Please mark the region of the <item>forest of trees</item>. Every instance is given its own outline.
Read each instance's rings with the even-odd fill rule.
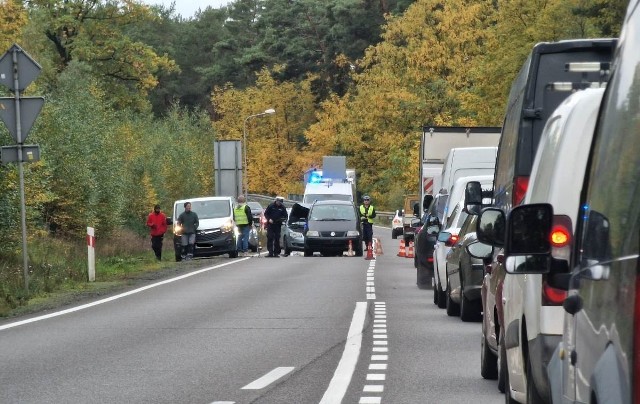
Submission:
[[[276,115],[248,123],[249,192],[269,194],[302,193],[302,172],[313,164],[320,164],[323,155],[346,155],[348,166],[357,168],[359,189],[371,195],[379,209],[397,209],[404,193],[415,192],[418,186],[418,146],[422,124],[501,126],[509,85],[533,45],[539,41],[618,36],[627,1],[617,0],[236,0],[221,9],[205,9],[192,18],[182,19],[172,8],[150,7],[134,0],[0,0],[0,53],[16,42],[42,66],[42,73],[24,95],[42,95],[47,100],[27,140],[41,146],[41,161],[25,165],[28,228],[30,237],[79,237],[90,224],[103,236],[123,227],[143,232],[143,219],[156,201],[167,208],[174,199],[213,194],[213,140],[242,139],[244,118],[273,107]],[[17,166],[0,166],[0,260],[19,255],[20,211]],[[13,140],[3,125],[0,129],[0,145],[11,145]],[[0,89],[0,96],[11,96],[7,89]]]

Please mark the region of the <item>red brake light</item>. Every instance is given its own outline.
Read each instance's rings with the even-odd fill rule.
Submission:
[[[514,179],[513,196],[513,206],[517,206],[517,205],[521,204],[524,198],[528,187],[529,177],[527,176],[519,176]]]
[[[565,226],[559,225],[554,225],[551,231],[550,240],[553,247],[558,247],[558,248],[567,246],[571,241],[571,234]]]
[[[446,246],[450,247],[456,244],[459,239],[459,236],[455,234],[451,234],[449,238],[445,244]]]
[[[557,289],[550,286],[545,282],[543,282],[542,297],[542,304],[545,306],[553,306],[562,305],[567,296],[567,291],[561,289]]]

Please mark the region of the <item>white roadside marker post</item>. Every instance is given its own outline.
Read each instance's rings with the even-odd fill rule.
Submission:
[[[95,231],[93,227],[87,227],[87,235],[88,257],[88,282],[95,282]]]

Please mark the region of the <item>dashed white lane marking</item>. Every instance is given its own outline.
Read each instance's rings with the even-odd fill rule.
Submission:
[[[359,404],[380,404],[381,402],[381,398],[379,397],[361,397],[359,401]]]
[[[214,402],[210,403],[212,404],[235,404],[235,402],[233,401],[216,401]]]
[[[365,385],[363,391],[363,392],[367,392],[374,393],[374,392],[381,393],[384,391],[384,386],[382,385]]]
[[[385,363],[373,363],[369,365],[369,370],[387,370],[387,364]]]
[[[344,352],[332,379],[319,404],[327,404],[340,403],[344,396],[350,383],[360,352],[362,341],[362,331],[366,317],[367,307],[367,302],[357,302],[346,342]]]
[[[266,387],[284,376],[294,370],[294,367],[280,367],[273,370],[260,378],[249,384],[240,389],[247,390],[255,390],[262,389]]]
[[[371,374],[367,374],[366,379],[366,380],[373,381],[384,381],[386,378],[386,374],[380,373],[373,373]]]

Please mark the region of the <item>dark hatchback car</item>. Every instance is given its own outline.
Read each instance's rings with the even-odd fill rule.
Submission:
[[[491,246],[477,242],[476,230],[477,215],[468,215],[459,233],[459,240],[451,249],[447,255],[447,279],[448,283],[446,304],[447,314],[451,316],[460,315],[462,321],[480,321],[482,317],[482,310],[481,291],[484,275],[484,264],[490,262],[493,250]],[[472,247],[475,255],[470,255],[468,248]],[[486,258],[476,258],[480,255]]]
[[[254,225],[259,225],[261,216],[264,209],[260,203],[255,201],[248,201],[247,204],[250,207]]]
[[[304,235],[304,257],[312,256],[314,252],[319,252],[324,256],[335,256],[340,255],[349,250],[350,245],[356,256],[363,256],[362,228],[355,205],[350,201],[330,200],[316,201],[310,208]]]

